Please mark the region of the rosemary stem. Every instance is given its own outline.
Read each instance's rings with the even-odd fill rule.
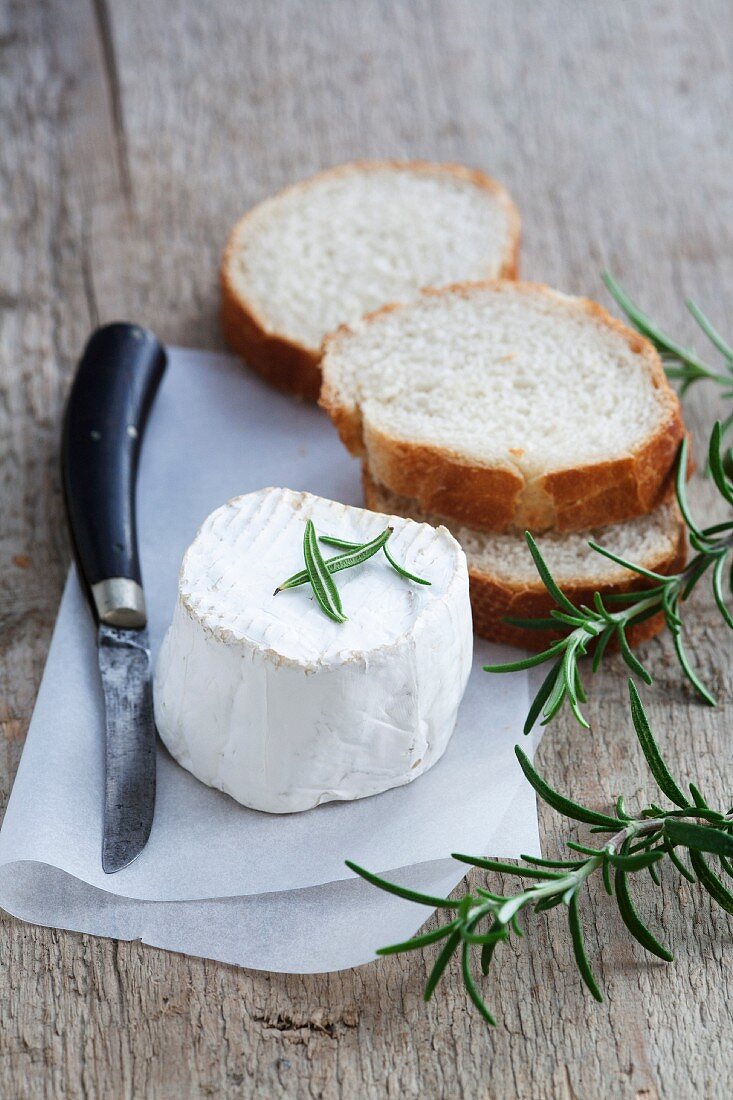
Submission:
[[[672,811],[662,817],[633,819],[607,841],[602,850],[590,857],[580,866],[570,871],[564,876],[534,885],[499,903],[489,900],[469,911],[472,924],[491,914],[504,926],[517,913],[528,904],[533,904],[545,898],[562,894],[568,900],[591,874],[603,865],[607,854],[614,855],[620,854],[625,844],[634,838],[662,832],[668,817],[681,818],[706,819],[699,811],[692,806],[688,811]],[[733,810],[722,818],[723,822],[733,823]]]
[[[657,593],[635,603],[631,606],[610,614],[608,620],[601,619],[600,617],[586,620],[583,624],[567,635],[563,648],[576,650],[585,639],[592,640],[598,637],[608,628],[609,620],[619,627],[625,625],[635,618],[640,616],[648,610],[661,605],[661,596]],[[682,580],[687,578],[683,572],[675,576],[681,586]]]
[[[703,551],[699,552],[691,559],[680,573],[673,576],[683,582],[689,579],[693,575],[703,559],[706,561],[706,569],[711,564],[715,557],[722,555],[727,551],[733,548],[733,533],[727,539],[719,541],[715,546],[715,550],[707,552]]]
[[[661,598],[660,594],[655,594],[635,603],[630,607],[611,614],[611,617],[617,624],[622,625],[641,615],[649,609],[653,608],[661,604]],[[676,575],[680,580],[680,585],[683,574]],[[602,629],[604,624],[598,624]],[[600,629],[595,633],[601,633]]]
[[[699,360],[690,357],[686,359],[687,367],[665,367],[666,372],[669,378],[675,380],[693,375],[696,380],[704,378],[726,388],[731,387],[731,375],[719,372],[702,364]]]
[[[618,854],[626,842],[636,837],[652,834],[663,829],[665,821],[670,817],[678,818],[689,818],[705,820],[705,815],[700,813],[696,807],[692,807],[688,810],[674,810],[667,813],[662,817],[635,819],[627,823],[622,830],[612,836],[607,842],[603,849],[613,854]],[[733,823],[733,811],[723,816],[722,821]],[[591,857],[595,859],[600,857]]]

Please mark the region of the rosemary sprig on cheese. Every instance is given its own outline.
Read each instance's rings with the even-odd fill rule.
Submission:
[[[426,579],[420,577],[408,571],[398,563],[393,557],[385,541],[382,546],[383,553],[394,570],[404,578],[419,584],[429,586],[432,582]],[[359,549],[360,544],[326,535],[322,535],[318,538],[326,544],[345,549],[351,549],[355,550]]]
[[[716,903],[729,913],[733,913],[733,893],[725,879],[733,877],[733,809],[714,810],[691,783],[689,796],[674,779],[659,750],[633,682],[629,681],[631,713],[636,735],[653,778],[673,807],[664,808],[652,802],[633,817],[625,811],[623,798],[618,798],[614,814],[603,813],[576,803],[548,786],[519,747],[515,751],[524,774],[541,799],[566,818],[589,824],[593,833],[608,834],[599,847],[567,841],[565,845],[582,858],[549,860],[522,855],[523,865],[454,853],[453,858],[480,869],[530,879],[530,884],[512,894],[501,894],[480,887],[458,899],[429,896],[390,882],[348,861],[347,866],[374,886],[407,900],[433,908],[452,911],[452,920],[408,941],[379,949],[380,956],[442,945],[424,989],[424,1000],[429,1000],[453,955],[460,954],[462,977],[471,1000],[488,1024],[496,1023],[481,994],[473,963],[473,952],[479,949],[480,972],[487,974],[497,946],[522,932],[517,916],[526,911],[542,912],[562,905],[566,908],[575,961],[584,983],[597,1001],[603,1000],[586,951],[579,909],[579,898],[588,879],[600,870],[607,894],[615,898],[626,929],[650,953],[668,962],[674,957],[640,919],[629,889],[629,880],[645,870],[658,885],[658,865],[666,859],[688,882],[698,881]],[[685,852],[690,865],[680,857]]]
[[[315,596],[323,611],[338,624],[346,621],[338,591],[320,551],[313,522],[309,519],[306,524],[303,547],[307,573]]]
[[[389,527],[369,543],[362,544],[349,544],[353,549],[349,552],[325,560],[324,564],[330,574],[361,564],[377,553],[385,544],[392,533],[393,528]],[[307,568],[295,574],[279,585],[275,592],[298,587],[310,581],[310,575]]]
[[[306,568],[293,575],[276,588],[275,593],[310,583],[319,604],[326,614],[336,622],[346,621],[338,592],[332,574],[360,565],[383,549],[389,563],[397,573],[407,579],[423,585],[428,585],[432,583],[409,572],[397,563],[386,547],[394,528],[389,527],[369,542],[361,544],[326,535],[317,536],[313,522],[308,519],[304,539],[304,555]],[[344,553],[325,560],[322,556],[318,544],[319,540],[327,544],[347,549]]]

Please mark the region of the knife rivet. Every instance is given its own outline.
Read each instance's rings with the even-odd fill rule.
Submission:
[[[128,425],[126,429],[128,436],[137,440],[138,434],[137,428],[133,425]]]
[[[101,432],[95,429],[90,431],[90,436],[92,440],[97,441],[101,440]]]

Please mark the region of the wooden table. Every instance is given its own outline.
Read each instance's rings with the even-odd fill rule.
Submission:
[[[693,331],[682,300],[693,293],[725,333],[733,334],[733,137],[731,132],[733,8],[729,0],[613,4],[590,0],[435,2],[194,0],[1,0],[0,5],[2,308],[1,436],[2,800],[7,800],[39,683],[68,559],[57,467],[59,413],[74,363],[91,327],[104,319],[135,318],[176,343],[218,348],[217,262],[228,227],[253,201],[320,167],[356,157],[421,156],[478,165],[508,184],[523,214],[523,274],[606,302],[598,271],[609,266],[658,318],[687,339]],[[599,1007],[582,990],[559,913],[536,919],[521,948],[505,950],[489,986],[501,1025],[490,1032],[469,1008],[459,975],[453,970],[428,1007],[420,1002],[427,961],[417,955],[318,978],[250,972],[140,946],[32,927],[3,915],[0,1093],[3,1097],[179,1097],[221,1095],[320,1097],[720,1097],[731,1094],[731,922],[698,891],[665,872],[662,890],[641,890],[638,906],[678,954],[670,967],[643,956],[596,885],[583,908],[590,954],[607,994]],[[696,662],[722,702],[715,712],[701,706],[681,683],[668,637],[645,649],[657,683],[645,693],[654,726],[680,775],[697,776],[717,799],[731,796],[731,639],[705,594],[690,608],[688,638]],[[631,801],[653,794],[630,730],[623,666],[614,658],[593,683],[590,734],[563,718],[549,729],[538,758],[550,781],[599,808],[623,790]],[[685,403],[699,458],[715,412],[717,395],[701,387]],[[549,852],[563,833],[558,817],[542,810],[540,826]],[[704,483],[695,490],[703,508],[713,495]]]

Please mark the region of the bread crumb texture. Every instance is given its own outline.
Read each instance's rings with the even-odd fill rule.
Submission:
[[[264,329],[316,353],[326,333],[388,302],[412,300],[423,287],[441,286],[460,280],[485,279],[513,273],[518,235],[518,214],[505,189],[481,173],[450,165],[377,162],[349,164],[323,173],[283,191],[255,207],[235,226],[225,258],[226,273],[231,285]]]
[[[519,528],[571,530],[633,517],[659,504],[683,431],[677,399],[667,382],[658,355],[651,345],[589,301],[564,295],[539,285],[502,281],[425,293],[418,302],[401,308],[383,309],[327,339],[323,365],[324,383],[321,398],[350,450],[366,459],[373,475],[389,489],[416,499],[422,507],[488,529]]]

